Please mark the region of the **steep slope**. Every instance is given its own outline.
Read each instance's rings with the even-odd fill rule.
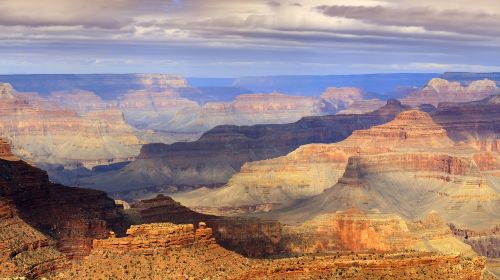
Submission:
[[[123,225],[122,216],[112,201],[101,191],[67,187],[51,183],[45,172],[10,156],[0,158],[0,200],[4,205],[8,205],[12,214],[18,217],[18,221],[22,221],[55,241],[57,249],[71,256],[80,256],[88,253],[93,238],[102,238],[107,236],[107,232],[112,228],[117,232],[121,232]]]
[[[500,95],[493,95],[482,100],[463,103],[442,103],[432,115],[433,119],[446,130],[451,139],[458,142],[464,142],[500,139]]]
[[[177,225],[164,223],[134,226],[127,231],[127,236],[120,238],[112,236],[108,239],[95,241],[92,253],[81,262],[77,263],[69,270],[58,274],[56,279],[80,279],[109,278],[117,277],[121,279],[192,279],[196,278],[211,279],[317,279],[325,278],[332,279],[379,279],[389,277],[396,279],[406,278],[419,279],[439,278],[444,279],[483,279],[484,271],[484,260],[473,255],[466,258],[461,256],[429,253],[381,254],[329,254],[317,256],[288,257],[276,259],[249,259],[217,246],[214,242],[211,229],[201,222],[196,230],[193,224]]]
[[[446,80],[438,78],[434,78],[423,88],[401,99],[401,102],[415,107],[422,104],[431,104],[435,106],[442,102],[465,102],[483,99],[490,95],[499,93],[500,91],[497,87],[495,81],[489,80],[480,80],[474,81],[464,87],[460,82],[450,82]]]
[[[308,220],[320,214],[355,207],[365,210],[376,208],[385,213],[395,213],[409,219],[420,218],[431,210],[438,211],[445,221],[454,223],[463,228],[484,229],[496,226],[500,218],[500,196],[495,182],[486,178],[474,158],[478,150],[464,146],[457,146],[448,138],[445,130],[434,122],[427,113],[412,110],[401,113],[391,122],[365,130],[356,131],[344,141],[334,144],[312,144],[303,146],[286,156],[269,160],[247,163],[240,172],[234,175],[225,187],[211,191],[201,190],[173,197],[189,207],[206,211],[216,211],[222,207],[238,207],[242,205],[274,205],[264,211],[280,209],[264,216],[276,217],[289,222]]]
[[[329,143],[339,141],[350,135],[353,130],[363,129],[389,121],[397,114],[406,108],[396,101],[391,100],[382,108],[374,112],[361,115],[341,115],[304,118],[297,122],[289,124],[277,125],[233,126],[219,126],[207,132],[197,141],[185,143],[175,143],[170,145],[158,144],[143,145],[139,158],[122,169],[91,177],[82,179],[79,185],[102,189],[111,192],[122,192],[128,190],[169,185],[207,185],[225,183],[246,162],[270,158],[283,155],[306,143]]]
[[[423,220],[413,221],[406,220],[395,214],[382,214],[377,211],[365,212],[355,208],[333,213],[323,214],[296,226],[284,226],[283,242],[288,251],[299,253],[304,253],[338,251],[357,251],[398,252],[406,250],[411,250],[425,252],[438,252],[442,254],[456,254],[460,253],[469,256],[474,256],[475,254],[471,247],[463,243],[455,237],[450,229],[440,218],[436,213],[429,213]]]
[[[124,121],[122,113],[115,110],[97,111],[83,115],[79,115],[74,111],[62,108],[34,94],[16,93],[9,84],[0,84],[2,92],[0,99],[0,132],[4,138],[15,144],[13,148],[14,152],[25,159],[36,162],[61,163],[68,165],[83,165],[90,166],[117,161],[129,160],[138,154],[140,142],[135,134],[135,130]]]

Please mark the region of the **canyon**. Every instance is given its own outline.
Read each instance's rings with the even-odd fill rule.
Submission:
[[[136,137],[134,129],[126,123],[120,111],[108,110],[93,111],[83,115],[79,115],[74,111],[62,108],[42,98],[35,93],[17,93],[9,84],[0,84],[1,91],[0,102],[0,130],[3,138],[14,144],[13,149],[18,156],[29,161],[51,163],[60,163],[70,166],[84,165],[90,167],[100,164],[106,164],[119,161],[130,160],[136,156],[140,148],[141,141]]]
[[[41,87],[31,87],[39,90],[44,89],[43,94],[36,92],[18,92],[9,84],[1,83],[1,106],[2,122],[0,128],[1,135],[13,144],[15,154],[26,160],[39,164],[48,170],[51,177],[59,179],[63,177],[57,174],[62,167],[70,173],[81,166],[90,169],[96,166],[131,161],[139,154],[140,145],[148,143],[169,143],[195,140],[204,132],[218,125],[224,124],[243,125],[285,123],[296,121],[305,116],[331,114],[344,108],[354,100],[362,98],[360,89],[350,88],[329,88],[325,94],[329,99],[318,97],[292,96],[276,92],[265,94],[243,94],[230,101],[212,101],[202,104],[197,101],[202,93],[189,86],[186,80],[179,76],[159,75],[134,75],[134,81],[128,90],[119,86],[112,94],[101,91],[119,81],[118,77],[93,77],[96,81],[83,79],[61,84],[39,81]],[[18,80],[14,81],[22,88],[31,88]],[[80,87],[98,90],[99,95],[92,91],[78,88]],[[351,90],[355,95],[344,94]]]
[[[3,141],[0,146],[2,175],[0,185],[0,250],[1,254],[0,277],[18,277],[60,279],[106,279],[114,276],[123,279],[145,278],[160,279],[199,278],[228,279],[274,279],[282,277],[297,278],[327,276],[333,279],[357,279],[361,274],[367,279],[377,279],[387,274],[389,267],[391,276],[411,275],[416,279],[425,279],[431,275],[439,275],[454,279],[460,277],[478,279],[489,279],[484,259],[473,254],[461,255],[425,250],[421,252],[397,253],[388,251],[352,253],[342,250],[321,255],[283,256],[275,259],[247,258],[218,245],[217,234],[208,224],[222,218],[197,213],[164,196],[130,205],[124,202],[116,204],[100,191],[67,187],[50,183],[46,173],[20,160],[13,155],[8,144]],[[247,240],[248,250],[263,244],[252,238],[253,234],[249,229],[259,224],[248,219],[248,228],[238,220],[226,218],[226,225],[218,225],[219,236],[232,240]],[[290,239],[280,237],[281,229],[278,225],[273,234],[277,244],[272,249],[285,248],[282,243]],[[208,223],[201,221],[186,225],[184,216],[194,220],[208,218]],[[287,251],[267,251],[269,255]],[[177,219],[177,224],[169,223],[170,219]],[[130,225],[134,218],[140,223]],[[467,245],[463,244],[463,250],[467,253]],[[347,214],[353,216],[357,213],[352,211]],[[164,221],[151,223],[155,219]],[[263,233],[253,233],[259,237]],[[300,238],[308,238],[302,234]]]
[[[214,190],[202,189],[186,193],[174,194],[174,198],[190,208],[207,213],[222,214],[233,214],[235,209],[247,209],[247,213],[258,217],[277,219],[285,224],[310,221],[321,215],[355,207],[363,211],[379,211],[383,214],[395,214],[407,220],[423,219],[431,211],[437,212],[444,222],[453,224],[461,230],[482,231],[498,227],[500,199],[496,177],[498,173],[497,165],[475,162],[480,151],[467,144],[455,144],[448,136],[446,130],[435,122],[427,113],[410,109],[399,114],[393,121],[364,130],[355,131],[346,140],[333,144],[306,144],[287,155],[272,159],[247,163],[234,175],[224,187]],[[498,239],[498,233],[488,235],[493,245]],[[491,155],[494,159],[499,155],[495,152]]]
[[[317,279],[381,279],[494,279],[495,261],[498,257],[500,209],[499,95],[485,94],[497,89],[492,81],[463,83],[434,80],[417,93],[401,99],[416,110],[394,99],[382,104],[376,99],[366,100],[367,93],[355,88],[327,88],[319,97],[286,95],[277,92],[242,94],[231,100],[206,100],[179,75],[138,75],[134,87],[104,95],[88,89],[52,90],[44,93],[18,92],[7,83],[0,86],[2,129],[8,132],[0,143],[0,278],[105,279],[116,277],[122,279]],[[51,181],[47,173],[27,163],[26,159],[58,175],[72,168],[74,177],[53,177],[85,188],[68,187]],[[436,99],[429,98],[431,93],[443,94]],[[456,98],[450,103],[451,93],[462,96]],[[192,141],[168,144],[179,139]],[[421,96],[431,104],[420,103]]]
[[[400,112],[408,108],[393,100],[389,100],[385,106],[371,113],[355,115],[333,115],[303,118],[295,123],[246,126],[219,126],[203,134],[197,141],[171,144],[151,144],[143,145],[137,159],[120,169],[80,178],[77,185],[105,190],[110,193],[116,193],[123,198],[127,196],[128,191],[132,197],[138,197],[142,194],[135,195],[135,190],[142,190],[157,193],[164,189],[168,191],[170,186],[210,186],[224,184],[246,162],[276,157],[286,154],[303,144],[312,143],[328,143],[340,141],[349,136],[353,130],[366,128],[387,122]]]

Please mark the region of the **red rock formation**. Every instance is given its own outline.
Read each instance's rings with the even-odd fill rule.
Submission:
[[[215,244],[212,234],[212,230],[206,227],[206,223],[200,222],[196,231],[192,224],[177,225],[169,223],[160,223],[136,225],[131,226],[127,231],[125,237],[118,238],[111,235],[108,239],[94,240],[92,246],[93,250],[100,250],[115,251],[123,253],[130,253],[135,254],[150,255],[154,252],[168,251],[177,246],[185,247],[190,246]]]
[[[9,143],[3,139],[0,139],[0,159],[12,161],[19,160],[12,152],[11,148]]]
[[[80,256],[88,254],[92,240],[96,238],[105,238],[109,229],[113,228],[117,233],[123,229],[123,221],[120,213],[112,200],[107,197],[105,193],[93,190],[66,187],[54,184],[50,182],[45,172],[29,165],[22,161],[14,161],[0,160],[0,173],[3,174],[0,179],[0,200],[10,203],[17,215],[33,228],[55,240],[57,249],[71,256]]]
[[[496,86],[496,82],[489,80],[482,80],[474,81],[464,88],[459,82],[450,82],[444,79],[434,78],[425,87],[417,91],[402,99],[401,98],[402,103],[413,106],[417,106],[423,104],[431,104],[436,106],[441,102],[465,102],[483,99],[490,95],[499,93],[499,90]]]
[[[348,145],[352,145],[361,147],[372,146],[402,147],[409,147],[413,148],[424,147],[450,147],[454,143],[448,138],[447,133],[441,126],[437,125],[427,113],[416,110],[410,110],[400,114],[391,122],[365,130],[358,130],[353,132],[351,136],[342,143]]]
[[[156,198],[144,200],[131,204],[130,209],[126,210],[125,213],[132,224],[153,223],[170,222],[168,223],[183,224],[188,223],[197,224],[203,221],[213,230],[213,234],[217,243],[228,249],[234,250],[246,256],[264,256],[280,252],[281,230],[281,226],[277,221],[256,219],[232,218],[202,214],[191,210],[167,196],[158,195]]]
[[[15,276],[21,277],[26,276],[33,278],[37,278],[43,275],[69,266],[67,257],[56,250],[56,242],[52,239],[32,227],[19,217],[15,206],[10,203],[6,199],[0,198],[0,278],[9,278]]]

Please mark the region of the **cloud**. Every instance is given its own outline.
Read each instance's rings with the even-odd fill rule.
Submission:
[[[500,30],[498,27],[500,24],[500,14],[495,14],[484,12],[471,12],[465,9],[460,10],[456,9],[451,10],[449,9],[440,10],[433,7],[412,7],[406,8],[390,6],[344,6],[334,5],[332,6],[318,6],[317,10],[326,15],[333,17],[346,18],[358,20],[365,22],[379,25],[400,26],[411,26],[420,27],[430,31],[444,31],[462,34],[489,35],[500,35]]]
[[[132,22],[135,17],[147,14],[151,14],[168,8],[169,1],[155,0],[145,0],[141,1],[133,0],[90,0],[86,1],[78,0],[24,0],[20,1],[0,1],[0,25],[9,26],[29,26],[33,27],[48,26],[72,26],[79,25],[87,27],[95,27],[111,29],[121,27]]]
[[[500,13],[499,0],[460,0],[446,1],[424,0],[319,0],[300,1],[294,0],[247,0],[243,1],[225,0],[210,1],[204,0],[40,0],[0,1],[0,55],[10,58],[10,66],[28,73],[33,64],[20,63],[24,60],[38,61],[40,65],[54,65],[54,69],[68,69],[73,65],[77,71],[117,71],[119,61],[129,61],[127,71],[134,67],[139,71],[152,71],[147,65],[155,65],[155,71],[161,70],[161,62],[165,62],[165,71],[175,67],[193,67],[194,71],[213,71],[213,65],[225,65],[229,74],[237,71],[235,61],[249,68],[239,71],[244,73],[263,71],[289,72],[318,71],[364,71],[358,65],[387,65],[387,70],[410,65],[414,68],[429,72],[428,60],[437,65],[471,65],[471,69],[477,69],[478,65],[494,66],[500,64],[498,56]],[[0,71],[12,71],[3,67]],[[56,62],[64,66],[57,68]]]

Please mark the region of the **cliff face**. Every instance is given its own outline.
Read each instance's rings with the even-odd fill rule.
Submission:
[[[431,104],[436,106],[441,102],[465,102],[483,99],[490,95],[499,93],[500,90],[496,87],[496,82],[491,80],[479,80],[471,82],[470,84],[464,87],[460,82],[450,82],[446,80],[438,78],[433,78],[426,86],[419,90],[402,99],[401,98],[402,103],[413,106],[417,106],[423,104]]]
[[[55,240],[57,249],[71,256],[80,256],[88,253],[93,238],[101,238],[106,237],[109,228],[115,228],[118,233],[122,225],[122,218],[114,204],[104,193],[99,191],[65,187],[51,183],[48,178],[46,173],[19,160],[15,161],[1,159],[0,164],[1,173],[0,184],[0,197],[2,201],[9,204],[18,217],[37,230]]]
[[[15,205],[0,196],[0,277],[5,278],[26,276],[34,278],[58,269],[67,268],[69,264],[67,257],[56,249],[56,243],[54,240],[32,227],[19,217]]]
[[[222,188],[214,190],[200,190],[189,193],[174,195],[175,199],[192,208],[210,213],[223,210],[240,209],[244,206],[251,212],[261,212],[260,216],[275,218],[288,222],[305,221],[324,213],[339,211],[354,207],[367,211],[375,208],[385,213],[394,213],[406,219],[418,219],[434,209],[447,222],[459,224],[461,228],[478,229],[495,227],[499,222],[500,196],[497,190],[497,181],[489,178],[497,171],[496,158],[478,157],[478,150],[464,145],[457,145],[449,139],[445,130],[433,121],[427,113],[411,110],[400,113],[392,122],[355,132],[345,140],[335,144],[311,144],[302,146],[288,155],[273,159],[248,163]],[[260,205],[271,205],[267,209],[256,207]]]
[[[197,141],[185,143],[177,143],[169,145],[159,144],[143,145],[139,158],[122,169],[93,177],[81,179],[80,185],[103,189],[112,192],[166,185],[209,185],[219,183],[225,183],[246,162],[276,157],[288,153],[303,144],[312,143],[328,143],[340,141],[350,135],[353,130],[363,129],[389,121],[397,114],[406,109],[396,101],[389,101],[387,105],[377,111],[361,115],[341,115],[304,118],[297,122],[290,124],[277,125],[233,126],[219,126],[207,132]]]
[[[66,279],[71,276],[77,279],[103,277],[107,278],[116,277],[123,279],[142,278],[175,279],[199,277],[205,279],[302,279],[309,278],[348,279],[377,279],[389,277],[396,279],[404,279],[408,277],[419,279],[439,278],[445,276],[450,279],[482,279],[485,264],[483,259],[471,255],[465,258],[461,256],[429,253],[379,254],[364,253],[358,254],[327,254],[318,256],[286,257],[272,260],[264,259],[249,259],[222,248],[214,244],[210,234],[211,230],[201,223],[195,231],[193,225],[153,224],[134,226],[127,232],[127,236],[122,238],[112,237],[94,242],[92,253],[81,262],[75,263],[71,269],[57,274],[56,279]]]
[[[125,210],[126,215],[131,224],[156,223],[167,222],[177,224],[191,223],[193,224],[206,223],[208,227],[213,228],[213,235],[217,243],[225,248],[235,251],[246,256],[255,256],[260,257],[275,254],[281,252],[281,226],[277,221],[246,218],[230,218],[226,217],[202,214],[194,211],[184,206],[167,196],[158,195],[156,198],[144,200],[131,204],[129,209]]]
[[[192,224],[177,225],[169,223],[162,223],[135,225],[131,226],[127,231],[125,237],[118,238],[113,234],[107,239],[94,240],[92,246],[93,250],[101,250],[121,252],[126,252],[130,254],[150,255],[154,252],[165,252],[179,246],[194,246],[215,244],[212,234],[212,230],[206,226],[203,222],[200,222],[196,230]]]
[[[4,137],[15,144],[13,148],[14,152],[24,159],[36,162],[59,163],[67,164],[68,166],[82,164],[89,166],[105,163],[130,159],[137,155],[140,143],[135,134],[135,130],[124,121],[122,114],[118,111],[103,111],[81,115],[69,109],[63,109],[55,104],[32,94],[16,93],[10,90],[8,98],[2,98],[0,105],[0,131]]]
[[[343,88],[339,88],[329,87],[320,95],[320,97],[325,105],[325,109],[328,110],[337,112],[341,110],[345,109],[357,101],[363,101],[363,95],[360,89],[356,88],[351,88],[347,87]]]
[[[354,208],[347,210],[329,214],[322,214],[298,226],[289,226],[284,228],[283,241],[286,250],[298,253],[304,253],[338,251],[363,251],[396,252],[406,250],[438,252],[442,254],[459,253],[470,256],[475,255],[471,247],[464,244],[454,237],[449,227],[434,213],[429,214],[421,221],[408,221],[395,214],[384,214],[373,212],[364,212]]]
[[[458,142],[466,142],[482,140],[495,140],[500,138],[500,95],[495,95],[478,101],[463,103],[447,103],[441,104],[438,108],[432,115],[433,119],[446,130],[451,139]]]

